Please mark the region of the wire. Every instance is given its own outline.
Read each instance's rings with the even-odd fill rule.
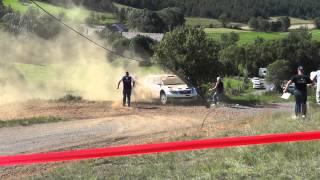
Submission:
[[[55,20],[77,34],[82,37],[99,47],[109,52],[110,53],[126,59],[136,61],[141,62],[144,60],[140,59],[136,59],[119,54],[107,48],[91,39],[78,31],[67,24],[65,23],[61,20],[49,12],[36,2],[34,0],[30,0],[30,2],[31,2],[48,15]]]

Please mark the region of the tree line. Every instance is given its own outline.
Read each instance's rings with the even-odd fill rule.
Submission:
[[[255,43],[251,44],[238,45],[237,42],[239,39],[238,34],[234,33],[226,34],[222,35],[220,42],[209,38],[203,30],[198,28],[182,27],[174,30],[166,34],[163,40],[156,46],[153,59],[157,62],[183,75],[194,85],[200,87],[212,82],[218,75],[223,76],[242,76],[247,77],[258,76],[258,69],[262,67],[268,67],[271,75],[268,79],[275,83],[279,88],[281,82],[289,78],[292,74],[296,73],[296,69],[298,65],[304,65],[307,74],[317,68],[320,63],[320,42],[312,40],[312,34],[305,30],[290,32],[288,36],[282,39],[276,40],[265,40],[258,37]]]
[[[273,16],[289,16],[301,18],[306,19],[313,19],[320,16],[320,1],[316,0],[113,0],[116,2],[134,7],[143,9],[146,8],[152,10],[159,10],[168,7],[177,7],[181,8],[186,16],[203,17],[215,18],[217,19],[221,16],[225,16],[229,19],[233,21],[242,22],[248,22],[251,17],[260,17],[267,18]]]

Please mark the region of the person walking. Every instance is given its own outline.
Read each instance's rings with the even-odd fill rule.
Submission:
[[[315,75],[316,76],[312,77],[312,80],[315,84],[316,82],[316,88],[317,86],[316,93],[316,100],[318,105],[320,105],[320,67],[319,65],[317,72],[316,70]]]
[[[291,77],[291,78],[286,85],[283,91],[284,93],[288,92],[288,88],[291,83],[294,83],[295,85],[295,89],[293,93],[293,94],[295,97],[296,102],[295,107],[295,118],[300,117],[304,118],[306,117],[307,109],[307,85],[312,83],[311,79],[308,76],[304,75],[304,71],[303,66],[299,66],[297,70],[298,72],[298,74]]]
[[[132,89],[135,85],[135,81],[134,80],[129,74],[129,72],[126,72],[126,75],[120,80],[117,87],[118,90],[121,82],[123,83],[123,106],[127,105],[126,104],[126,100],[129,108],[131,105],[131,95]]]
[[[224,93],[224,85],[222,81],[222,78],[221,77],[217,77],[217,82],[216,82],[214,87],[211,89],[209,89],[213,91],[216,90],[216,91],[213,96],[213,100],[214,104],[217,104],[220,100],[221,102],[221,99]]]

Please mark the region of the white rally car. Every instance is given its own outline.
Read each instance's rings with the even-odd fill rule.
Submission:
[[[189,86],[177,76],[175,75],[150,75],[145,78],[145,88],[148,88],[153,99],[159,99],[162,105],[166,104],[169,100],[178,100],[189,101],[193,101],[197,99],[198,95],[195,88]]]

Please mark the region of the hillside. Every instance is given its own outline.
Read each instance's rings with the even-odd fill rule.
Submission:
[[[90,16],[93,12],[96,16],[101,16],[103,20],[100,22],[101,24],[108,23],[112,23],[117,22],[112,12],[99,12],[91,10],[86,9],[81,7],[73,7],[67,8],[60,6],[54,5],[47,3],[37,1],[43,8],[47,10],[51,13],[57,16],[62,13],[66,16],[67,20],[73,21],[77,23],[84,23],[86,18]],[[13,10],[18,11],[22,13],[26,12],[28,8],[32,7],[36,7],[34,4],[24,3],[18,0],[3,0],[4,5],[8,7],[10,6]]]
[[[320,12],[318,10],[320,7],[320,2],[317,0],[302,0],[298,1],[286,0],[236,0],[238,1],[230,0],[201,0],[203,1],[195,0],[182,1],[178,0],[156,0],[150,1],[130,0],[115,0],[115,2],[131,6],[138,8],[145,8],[153,10],[158,10],[167,7],[172,7],[174,6],[182,8],[184,11],[186,16],[218,18],[222,15],[227,16],[231,21],[247,22],[250,17],[257,16],[267,17],[276,16],[288,16],[297,17],[305,19],[311,18],[312,19],[316,17],[320,16]]]

